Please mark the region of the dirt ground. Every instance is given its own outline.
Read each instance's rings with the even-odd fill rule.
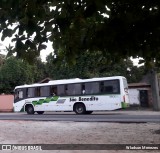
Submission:
[[[10,121],[0,120],[0,144],[160,144],[160,123],[134,123],[128,124],[130,123],[126,123],[120,124],[122,123],[90,122],[63,122],[47,121],[43,122],[39,121]],[[106,152],[114,153],[121,152],[125,153],[138,152],[160,152],[155,150],[152,151],[148,150],[142,151],[144,150],[100,150],[96,151],[92,150],[92,151],[83,150],[77,151],[79,150],[58,150],[50,151],[32,151],[34,153],[42,152],[43,153],[55,152],[56,153],[108,153]],[[27,153],[31,151],[4,151],[6,152],[17,153],[15,152],[22,153]]]

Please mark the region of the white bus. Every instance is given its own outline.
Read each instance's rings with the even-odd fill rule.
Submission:
[[[128,87],[126,78],[121,76],[115,76],[113,77],[94,78],[90,79],[78,79],[54,80],[47,83],[43,83],[28,85],[24,85],[15,87],[14,110],[16,112],[22,112],[26,111],[28,115],[29,114],[34,114],[36,111],[38,114],[42,114],[46,111],[73,111],[77,114],[90,114],[94,111],[101,111],[114,110],[128,107],[129,103],[128,91]]]

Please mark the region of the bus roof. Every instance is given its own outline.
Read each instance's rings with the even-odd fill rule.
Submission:
[[[114,76],[112,77],[101,77],[97,78],[85,79],[76,78],[74,79],[70,79],[54,80],[50,81],[47,83],[39,83],[27,85],[16,86],[15,89],[20,88],[35,87],[43,86],[54,85],[70,84],[71,83],[82,83],[96,81],[110,80],[115,79],[117,79],[126,78],[122,76]]]

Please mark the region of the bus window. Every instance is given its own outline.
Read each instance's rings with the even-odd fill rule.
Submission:
[[[92,82],[90,83],[85,83],[85,94],[96,94],[100,92],[100,86],[99,82]]]
[[[66,84],[64,88],[65,88],[65,95],[68,95],[68,88]]]
[[[66,91],[65,86],[66,85],[58,85],[57,88],[57,95],[62,96],[60,95],[65,95],[65,89]]]
[[[51,86],[50,89],[50,96],[54,96],[57,95],[57,86]]]
[[[36,87],[35,90],[35,97],[39,97],[40,95],[40,87]]]
[[[35,95],[35,88],[28,88],[27,91],[27,97],[34,97]]]
[[[113,93],[113,86],[105,86],[104,89],[105,92],[108,93]]]
[[[23,91],[20,89],[18,89],[15,94],[15,99],[23,99]]]
[[[82,93],[84,96],[85,92],[85,84],[82,84]]]
[[[101,91],[102,93],[111,94],[119,94],[120,93],[120,89],[119,80],[111,80],[107,81],[101,82]]]
[[[45,87],[40,87],[40,96],[50,96],[50,87],[48,86],[43,86]]]
[[[80,95],[81,93],[81,84],[69,84],[67,87],[68,91],[67,89],[67,95]]]

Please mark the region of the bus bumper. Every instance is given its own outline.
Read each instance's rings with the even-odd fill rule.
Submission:
[[[129,103],[121,102],[121,107],[124,109],[129,107]]]

